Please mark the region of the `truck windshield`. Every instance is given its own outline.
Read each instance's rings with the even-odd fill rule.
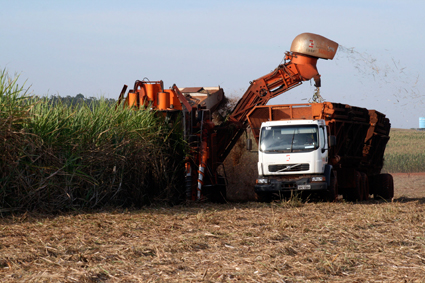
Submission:
[[[315,125],[298,125],[296,126],[273,126],[263,127],[261,131],[260,142],[260,151],[265,152],[305,152],[312,151],[318,148],[318,140],[317,136],[318,132],[318,127]]]

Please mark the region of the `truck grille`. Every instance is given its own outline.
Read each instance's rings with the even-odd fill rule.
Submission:
[[[277,171],[286,172],[291,172],[304,171],[308,171],[309,169],[309,164],[307,163],[305,164],[298,164],[300,165],[292,164],[280,164],[270,165],[268,166],[269,172],[279,172]],[[284,170],[285,168],[287,168],[289,169]],[[290,168],[287,167],[292,167]]]

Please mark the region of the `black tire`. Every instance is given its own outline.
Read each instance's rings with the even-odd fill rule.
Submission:
[[[214,188],[211,195],[211,201],[215,203],[225,203],[226,201],[226,192],[227,194],[226,185],[226,181],[224,177],[220,176],[218,176],[218,184],[214,186]]]
[[[338,196],[338,183],[336,175],[331,177],[330,186],[328,190],[327,195],[327,197],[326,195],[327,200],[332,202],[337,200]]]
[[[375,198],[392,199],[394,196],[394,184],[392,175],[388,174],[380,174],[378,177],[377,191],[375,194]]]
[[[349,201],[354,201],[352,202],[358,201],[362,201],[363,199],[363,192],[362,177],[360,172],[356,172],[355,177],[355,187],[348,191],[346,198]]]
[[[368,200],[370,196],[370,192],[369,181],[368,177],[365,173],[361,173],[362,180],[363,200]]]
[[[257,192],[259,193],[255,193],[255,198],[257,202],[263,202],[267,203],[271,202],[272,198],[272,197],[271,193],[263,192]]]
[[[224,177],[218,175],[217,184],[211,184],[210,180],[206,180],[202,189],[203,200],[208,202],[219,203],[225,203],[226,201],[226,181]]]

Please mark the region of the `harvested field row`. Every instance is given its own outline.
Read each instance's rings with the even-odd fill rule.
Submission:
[[[343,282],[420,282],[425,276],[425,223],[424,196],[419,187],[415,199],[396,190],[397,197],[405,196],[393,202],[370,201],[362,203],[303,203],[295,199],[281,203],[265,204],[252,203],[240,204],[178,206],[171,208],[150,208],[134,211],[118,211],[87,214],[79,213],[58,216],[24,215],[2,218],[0,227],[1,247],[0,276],[7,282],[25,281],[30,282],[231,282],[314,282],[318,281]],[[396,184],[401,180],[396,175]]]

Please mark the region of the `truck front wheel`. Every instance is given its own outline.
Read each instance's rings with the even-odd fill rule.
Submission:
[[[255,192],[255,197],[256,201],[261,202],[271,202],[272,198],[272,197],[271,193],[265,192],[257,192],[256,194]]]

